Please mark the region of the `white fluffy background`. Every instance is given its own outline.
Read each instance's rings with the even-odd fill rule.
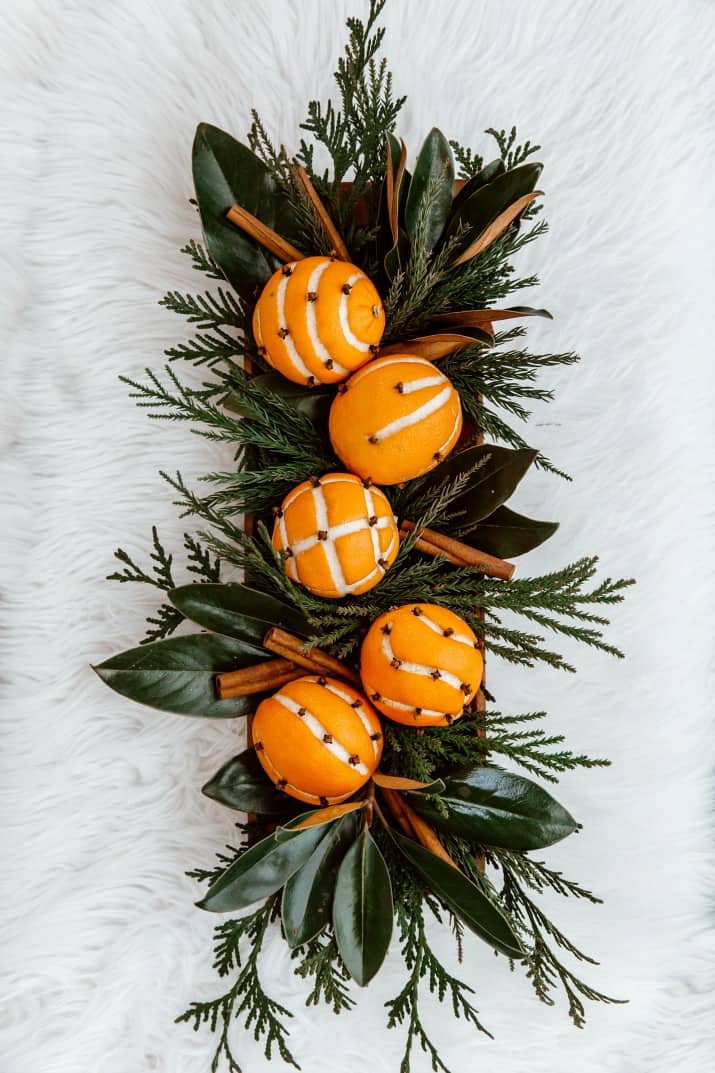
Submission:
[[[87,665],[134,643],[152,594],[102,583],[117,544],[145,554],[151,522],[176,546],[182,529],[156,470],[179,467],[191,478],[217,461],[218,452],[181,428],[152,424],[127,399],[115,376],[155,365],[186,327],[155,304],[163,289],[200,286],[178,247],[199,229],[191,207],[190,145],[196,121],[207,120],[243,135],[252,104],[291,149],[309,96],[327,97],[346,13],[366,7],[362,0],[153,1],[4,0],[2,43],[3,394],[0,403],[2,458],[2,905],[3,969],[0,1068],[4,1073],[208,1073],[213,1038],[171,1023],[191,998],[218,993],[209,960],[213,918],[192,907],[198,888],[182,874],[232,837],[231,815],[201,797],[198,787],[239,745],[240,727],[162,715],[132,705],[102,688]],[[563,779],[559,795],[586,824],[583,833],[547,853],[550,860],[605,896],[605,907],[565,903],[556,908],[567,930],[603,963],[587,973],[597,987],[630,999],[630,1005],[593,1009],[583,1033],[533,998],[528,985],[474,940],[462,973],[475,985],[493,1043],[438,1009],[426,1017],[454,1073],[480,1067],[498,1073],[699,1073],[713,1067],[713,1032],[711,623],[714,592],[712,560],[712,105],[715,8],[703,0],[451,1],[389,0],[387,45],[398,91],[410,94],[400,127],[412,150],[433,123],[469,144],[484,144],[483,128],[517,123],[523,136],[542,142],[550,233],[521,262],[543,278],[531,301],[551,307],[557,319],[531,329],[533,347],[581,350],[583,365],[550,375],[559,400],[539,411],[528,437],[574,475],[574,484],[530,474],[515,502],[523,511],[562,520],[558,535],[519,568],[540,573],[598,549],[608,573],[638,576],[639,585],[615,614],[611,638],[629,652],[625,663],[580,649],[575,679],[546,670],[518,673],[492,663],[489,683],[508,712],[544,706],[575,747],[614,758],[612,769]],[[401,961],[395,952],[352,1016],[308,1011],[278,935],[269,944],[264,971],[268,988],[295,1011],[290,1045],[309,1073],[397,1072],[403,1034],[384,1030],[382,1003],[401,986]],[[246,1037],[236,1040],[245,1073],[266,1069],[260,1048]],[[413,1073],[429,1067],[418,1053]]]

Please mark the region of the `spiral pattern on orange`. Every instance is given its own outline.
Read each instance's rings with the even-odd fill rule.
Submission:
[[[284,265],[268,280],[255,306],[253,317],[253,332],[260,353],[277,371],[290,380],[303,385],[327,384],[341,382],[375,355],[385,327],[385,313],[379,294],[367,276],[353,264],[326,257],[310,257]]]
[[[362,644],[360,672],[366,695],[380,712],[397,722],[417,726],[441,726],[450,724],[462,715],[476,694],[482,679],[483,659],[475,634],[464,620],[444,607],[430,604],[410,604],[382,614],[372,624]]]
[[[303,482],[290,492],[276,512],[272,541],[276,550],[282,552],[287,575],[316,595],[333,599],[365,592],[377,585],[396,557],[399,547],[399,535],[392,509],[385,495],[379,488],[350,474],[334,473]]]
[[[252,725],[252,739],[257,756],[267,775],[280,790],[304,802],[323,806],[342,802],[366,783],[379,765],[383,744],[379,717],[370,703],[350,685],[329,677],[306,676],[288,684],[258,706]]]
[[[462,414],[459,396],[451,381],[434,365],[418,355],[396,354],[379,358],[358,371],[340,390],[331,407],[329,425],[330,438],[335,452],[348,469],[362,477],[369,477],[379,484],[389,485],[406,481],[425,473],[445,458],[457,443],[462,427]]]

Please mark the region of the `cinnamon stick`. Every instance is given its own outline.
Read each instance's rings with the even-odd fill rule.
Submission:
[[[307,196],[311,202],[331,243],[334,253],[342,260],[350,262],[351,258],[348,250],[338,230],[322,202],[309,177],[304,168],[296,167],[296,174]]]
[[[227,699],[276,690],[291,681],[303,676],[304,672],[303,668],[288,660],[281,658],[217,675],[216,680],[217,693],[220,699]]]
[[[360,687],[361,681],[357,671],[346,664],[318,648],[307,648],[305,641],[277,627],[272,627],[265,635],[263,642],[265,648],[315,674],[336,676]]]
[[[422,846],[451,866],[458,870],[458,866],[442,845],[433,829],[408,805],[397,791],[384,789],[382,792],[393,814],[405,831],[408,825],[412,830],[413,836]]]
[[[512,578],[515,568],[513,564],[471,547],[461,542],[425,527],[421,532],[416,544],[419,550],[436,557],[442,557],[457,565],[467,565],[477,567],[485,575],[507,581]],[[415,530],[415,524],[404,519],[401,525],[401,532],[405,535]]]
[[[284,263],[303,259],[305,255],[260,220],[238,204],[234,204],[226,213],[227,218],[236,226],[269,250]]]

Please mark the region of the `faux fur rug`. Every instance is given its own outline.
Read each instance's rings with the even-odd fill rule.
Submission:
[[[190,149],[195,122],[205,119],[243,136],[254,104],[278,139],[293,149],[308,98],[328,96],[346,14],[366,8],[365,0],[152,0],[97,4],[86,0],[11,0],[3,5],[2,62],[2,431],[2,996],[1,1073],[207,1073],[214,1040],[171,1022],[192,998],[219,993],[209,960],[213,917],[194,909],[197,886],[183,875],[232,837],[232,816],[199,794],[201,784],[240,744],[241,726],[172,717],[135,706],[104,689],[87,665],[136,642],[152,594],[104,583],[116,545],[145,556],[153,522],[169,545],[179,547],[182,528],[156,470],[180,468],[189,479],[217,462],[221,453],[181,428],[148,422],[115,378],[155,366],[185,327],[156,304],[163,290],[200,285],[178,247],[199,233],[191,196]],[[497,1073],[701,1073],[715,1061],[712,805],[713,410],[712,337],[713,4],[704,0],[531,0],[388,0],[387,43],[398,92],[410,94],[400,128],[412,151],[433,124],[469,145],[485,145],[484,128],[518,125],[521,135],[542,143],[549,234],[521,258],[543,281],[528,299],[551,308],[557,320],[529,328],[533,348],[581,350],[583,365],[551,374],[558,401],[539,409],[528,439],[573,474],[574,483],[531,474],[518,493],[517,508],[562,522],[556,538],[518,564],[522,573],[540,573],[597,550],[606,573],[639,577],[610,634],[629,654],[624,663],[579,648],[577,677],[490,665],[490,686],[507,712],[549,709],[552,727],[585,751],[612,756],[613,768],[562,780],[559,795],[586,828],[548,853],[548,860],[605,897],[605,906],[555,905],[567,931],[603,964],[585,969],[597,988],[630,999],[629,1005],[593,1008],[585,1031],[572,1029],[563,1008],[542,1008],[523,979],[473,940],[462,973],[474,984],[492,1043],[435,1006],[427,1020],[453,1073],[482,1068]],[[382,1003],[401,987],[402,961],[394,954],[351,1016],[307,1009],[282,942],[274,935],[265,964],[265,986],[293,1010],[291,1046],[309,1073],[397,1072],[403,1036],[385,1030]],[[238,1034],[244,1073],[265,1070],[260,1046]],[[429,1069],[418,1054],[413,1073]]]

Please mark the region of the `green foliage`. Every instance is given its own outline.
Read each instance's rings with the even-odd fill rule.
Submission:
[[[129,554],[121,548],[114,552],[114,556],[124,568],[107,576],[107,580],[113,580],[121,583],[132,582],[151,585],[167,593],[175,587],[172,571],[173,556],[167,552],[161,543],[156,527],[152,527],[152,541],[153,551],[149,554],[153,564],[150,575],[134,562]],[[187,553],[187,569],[207,581],[218,582],[220,577],[220,561],[213,558],[191,534],[184,533],[184,547]],[[145,644],[168,637],[175,631],[184,619],[183,613],[169,603],[162,603],[153,614],[147,617],[148,629],[140,643]]]
[[[369,14],[365,22],[353,17],[347,20],[349,39],[344,56],[339,59],[335,79],[340,99],[338,108],[331,100],[324,106],[317,100],[309,101],[307,118],[301,126],[330,154],[331,168],[316,174],[313,144],[302,138],[297,158],[313,178],[345,236],[350,250],[354,255],[370,237],[354,225],[354,207],[365,195],[372,201],[375,187],[384,176],[386,155],[385,133],[394,129],[396,118],[406,98],[394,98],[391,74],[384,59],[377,62],[375,58],[384,37],[384,29],[375,27],[386,0],[370,0]],[[349,176],[353,185],[348,197],[340,197],[340,183]]]
[[[494,849],[491,854],[501,868],[503,880],[500,902],[512,918],[519,923],[531,947],[527,975],[538,998],[547,1005],[554,1005],[553,990],[560,986],[567,998],[569,1016],[576,1027],[583,1027],[585,1020],[584,999],[609,1004],[624,1002],[598,991],[582,980],[564,964],[558,951],[563,951],[578,961],[596,965],[594,959],[584,953],[556,927],[526,891],[540,892],[549,887],[564,895],[599,902],[592,894],[528,857]]]
[[[553,532],[554,525],[523,518],[503,506],[530,462],[566,476],[547,459],[530,449],[518,430],[534,404],[551,400],[552,391],[538,382],[541,372],[577,361],[575,354],[532,354],[520,345],[522,326],[497,333],[493,346],[484,332],[440,365],[459,390],[466,416],[479,432],[516,450],[487,447],[389,493],[394,510],[418,523],[383,582],[363,597],[323,602],[289,581],[266,528],[270,509],[299,481],[341,466],[330,448],[325,421],[332,391],[293,386],[265,368],[249,330],[253,300],[277,261],[225,220],[226,210],[235,199],[307,253],[329,253],[330,243],[294,172],[294,164],[304,165],[355,259],[377,283],[388,311],[385,345],[440,330],[440,314],[495,307],[538,281],[514,268],[515,255],[547,230],[533,205],[482,253],[459,267],[453,261],[509,190],[533,188],[540,165],[523,165],[540,147],[517,143],[516,131],[488,130],[500,156],[487,164],[481,154],[450,141],[465,187],[451,202],[452,163],[442,134],[431,132],[412,177],[405,173],[399,200],[398,242],[386,231],[383,193],[388,137],[405,98],[395,98],[386,61],[376,59],[384,31],[375,26],[386,0],[371,0],[367,20],[349,19],[350,40],[336,72],[339,103],[310,102],[297,158],[276,147],[255,111],[246,147],[219,129],[201,124],[194,146],[194,175],[206,244],[191,240],[182,250],[202,275],[234,285],[191,294],[171,290],[160,303],[192,325],[196,335],[165,352],[171,363],[182,360],[206,370],[211,379],[196,386],[182,381],[170,365],[161,378],[149,369],[141,382],[123,378],[135,400],[155,418],[188,422],[192,432],[229,445],[234,464],[204,477],[211,490],[200,496],[181,477],[164,474],[183,513],[201,519],[202,543],[185,535],[188,571],[209,584],[175,586],[173,563],[154,530],[150,565],[146,570],[120,549],[115,580],[150,585],[171,596],[148,621],[150,646],[116,656],[99,669],[115,688],[157,706],[206,715],[237,714],[251,710],[257,698],[219,703],[212,688],[215,672],[266,657],[259,647],[270,606],[283,608],[274,620],[339,657],[355,661],[361,633],[373,618],[400,603],[419,601],[446,605],[467,620],[491,654],[528,667],[540,662],[572,672],[573,666],[544,643],[546,631],[619,655],[603,634],[608,623],[599,610],[621,600],[628,580],[595,579],[597,559],[588,557],[548,575],[504,583],[422,556],[414,545],[421,526],[440,527],[482,548],[491,519],[494,554],[508,546],[527,551]],[[407,979],[401,993],[387,1003],[388,1025],[407,1029],[401,1073],[409,1073],[416,1043],[427,1055],[435,1072],[449,1073],[421,1020],[420,997],[425,988],[486,1035],[469,988],[440,963],[428,941],[424,909],[453,928],[461,961],[463,922],[516,957],[522,946],[527,974],[540,1000],[552,1005],[556,988],[565,992],[573,1022],[583,1024],[585,999],[614,1002],[579,979],[562,958],[591,962],[547,917],[534,900],[543,890],[596,902],[598,898],[521,852],[494,847],[489,839],[523,847],[524,830],[510,841],[493,826],[451,826],[440,821],[450,803],[449,771],[478,766],[480,780],[493,777],[492,761],[499,756],[552,783],[562,771],[608,763],[575,753],[540,724],[545,713],[470,712],[449,728],[430,728],[423,734],[385,720],[382,770],[428,782],[445,775],[421,801],[463,877],[412,842],[375,824],[362,840],[383,862],[381,903],[391,883]],[[225,1061],[230,1073],[241,1073],[228,1036],[236,1018],[290,1065],[285,1019],[292,1015],[263,990],[258,965],[267,930],[282,917],[280,887],[290,895],[283,924],[300,977],[313,983],[306,1004],[326,1003],[336,1014],[353,1006],[345,957],[361,983],[376,971],[390,937],[380,916],[362,936],[354,931],[356,905],[363,922],[371,914],[355,846],[344,877],[338,937],[329,922],[335,878],[352,838],[336,838],[356,821],[353,813],[331,827],[289,832],[298,806],[271,786],[251,750],[226,763],[203,790],[218,802],[259,813],[251,825],[239,825],[248,843],[219,854],[217,865],[189,873],[211,885],[204,905],[222,911],[268,896],[258,910],[216,928],[215,966],[220,977],[235,976],[229,989],[215,1000],[193,1003],[179,1019],[218,1033],[212,1073]],[[561,834],[575,822],[541,789],[538,797]],[[218,585],[220,561],[248,573],[251,585]],[[186,614],[212,633],[167,640]],[[481,853],[502,875],[501,891],[478,868]],[[256,515],[255,536],[242,529],[241,511]],[[545,844],[546,834],[531,831],[531,845]],[[331,159],[328,168],[316,162],[316,149]],[[399,157],[399,142],[390,137],[393,162]],[[355,220],[358,201],[368,224]],[[277,837],[271,827],[276,818],[284,825]]]
[[[299,1068],[287,1045],[287,1030],[284,1019],[292,1016],[289,1010],[271,998],[263,988],[258,969],[259,956],[271,921],[275,918],[278,902],[276,895],[251,914],[242,918],[225,922],[216,930],[215,967],[222,977],[234,970],[238,970],[235,981],[225,994],[213,1000],[192,1003],[176,1020],[191,1023],[196,1031],[206,1023],[213,1032],[219,1032],[218,1041],[211,1067],[212,1073],[216,1073],[223,1057],[228,1064],[229,1073],[243,1073],[231,1048],[228,1031],[233,1020],[242,1017],[245,1029],[252,1029],[255,1041],[265,1040],[264,1053],[270,1061],[275,1050],[286,1064]],[[248,952],[244,962],[241,957],[241,944],[247,946]]]
[[[474,1025],[477,1030],[492,1038],[491,1034],[481,1023],[477,1009],[470,1000],[473,989],[448,972],[431,949],[427,938],[423,906],[428,904],[437,918],[441,919],[439,907],[433,898],[425,897],[408,875],[403,875],[396,901],[396,920],[400,932],[401,954],[409,974],[401,993],[386,1003],[389,1029],[405,1024],[407,1031],[404,1052],[399,1073],[410,1073],[412,1052],[416,1043],[429,1056],[433,1072],[449,1073],[448,1068],[441,1059],[437,1048],[427,1034],[420,1016],[419,994],[421,983],[426,982],[430,993],[435,994],[440,1002],[449,1000],[454,1016]]]

